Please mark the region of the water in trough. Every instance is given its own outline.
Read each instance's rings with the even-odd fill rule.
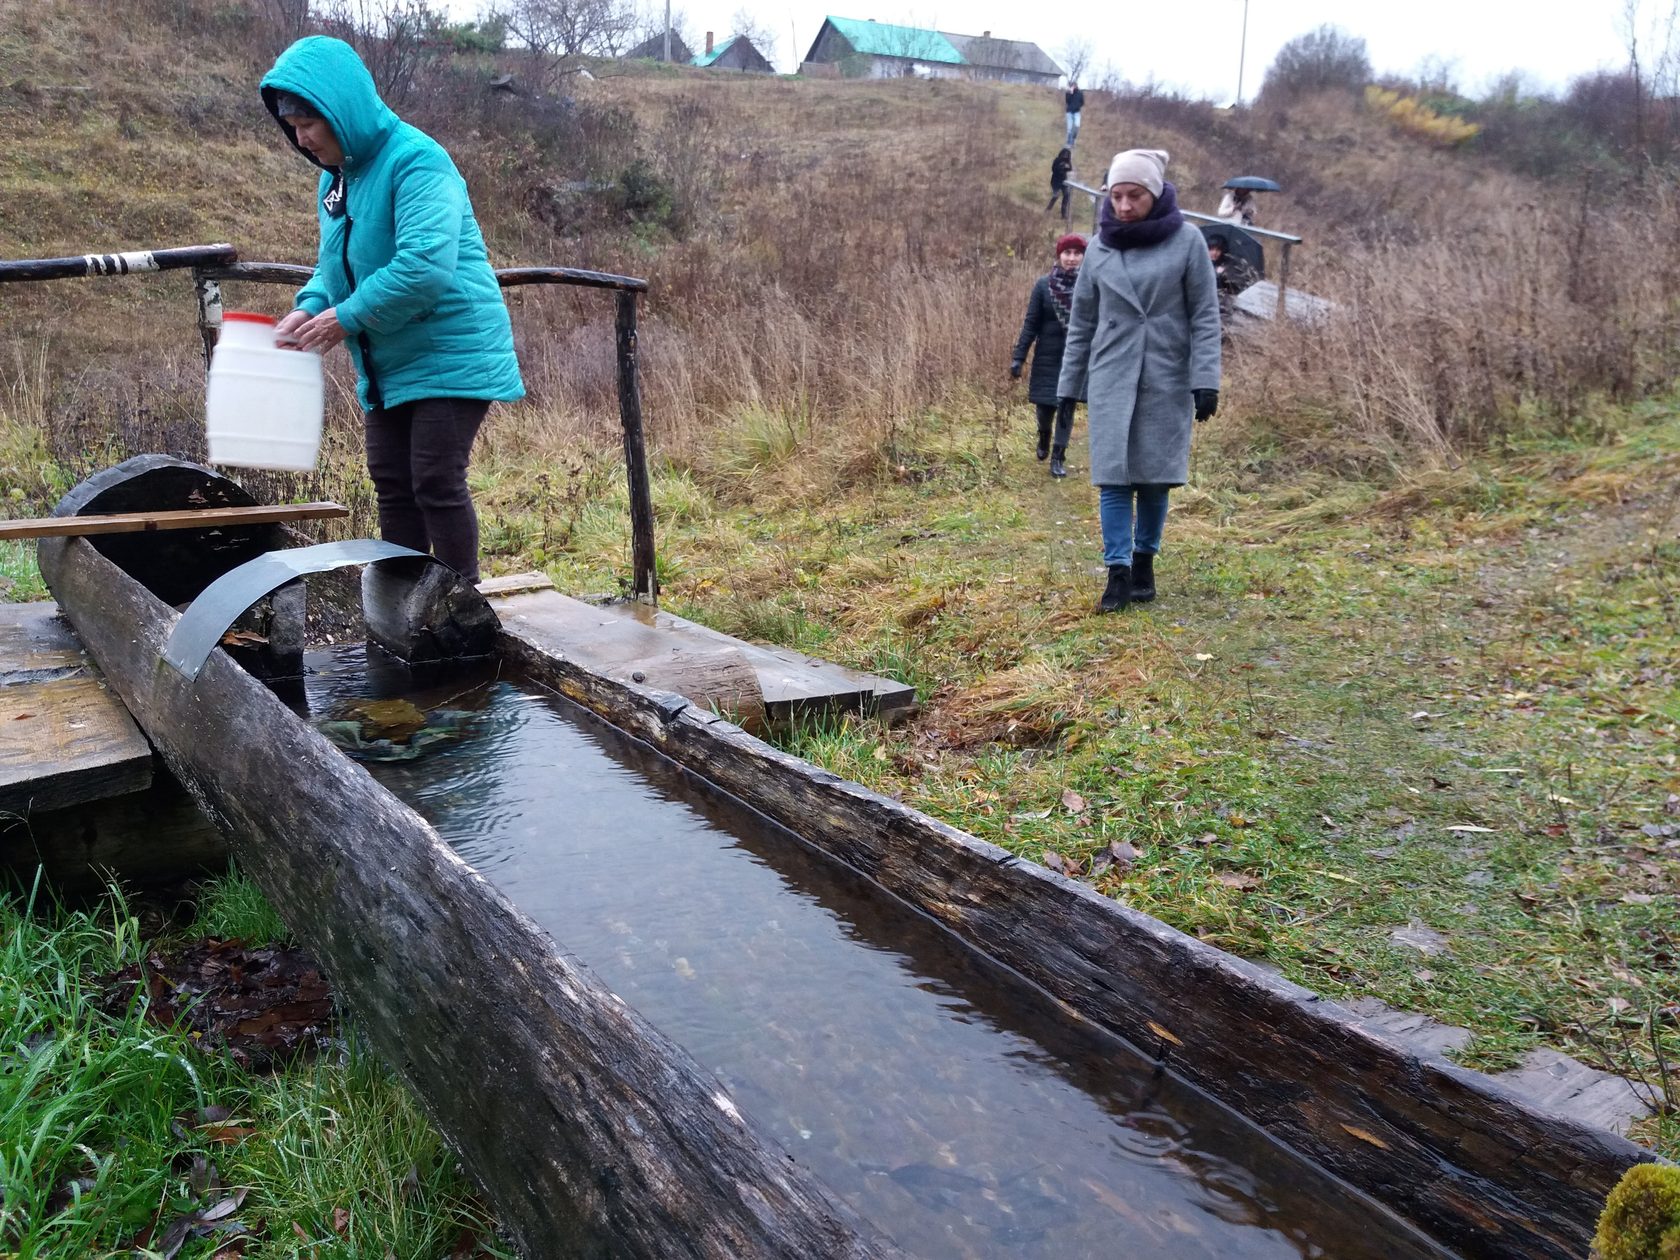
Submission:
[[[1164,1260],[1324,1257],[1393,1260],[1446,1256],[1383,1209],[1281,1146],[1126,1043],[1068,1015],[1052,999],[859,876],[651,749],[546,689],[504,679],[462,680],[416,692],[406,673],[356,647],[313,653],[306,699],[317,721],[367,699],[406,695],[435,717],[436,740],[414,759],[371,761],[368,768],[607,985],[720,1078],[737,1104],[801,1163],[908,1252],[924,1257],[1160,1257]]]

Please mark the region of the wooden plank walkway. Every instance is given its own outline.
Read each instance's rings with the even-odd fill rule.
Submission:
[[[0,604],[0,813],[22,816],[144,791],[152,784],[152,748],[116,695],[110,691],[53,603]]]
[[[560,594],[541,574],[522,574],[486,581],[480,587],[508,631],[550,651],[556,650],[590,668],[615,676],[639,661],[670,660],[674,655],[713,656],[726,649],[741,652],[758,676],[766,717],[778,723],[825,713],[857,712],[892,723],[907,719],[917,711],[914,687],[781,648],[745,642],[700,624],[635,601],[595,605]]]

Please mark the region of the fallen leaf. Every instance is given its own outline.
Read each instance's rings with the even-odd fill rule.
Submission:
[[[218,1144],[235,1144],[259,1132],[255,1127],[232,1125],[205,1125],[199,1127],[205,1141]]]
[[[1194,659],[1201,662],[1211,661],[1213,658],[1212,654],[1206,653],[1196,653]]]
[[[1450,825],[1445,828],[1449,832],[1472,833],[1483,833],[1490,834],[1495,830],[1484,826],[1468,824],[1459,824],[1457,825]]]
[[[1071,789],[1064,789],[1061,795],[1061,802],[1070,812],[1076,814],[1084,812],[1088,807],[1087,800]]]
[[[1392,1149],[1388,1143],[1365,1129],[1345,1124],[1340,1126],[1349,1134],[1361,1140],[1384,1150]]]
[[[332,1229],[341,1238],[347,1236],[350,1220],[350,1213],[341,1207],[335,1207],[332,1212]]]
[[[1259,882],[1254,876],[1239,872],[1219,872],[1214,877],[1214,882],[1226,887],[1241,891],[1248,891],[1258,887]]]
[[[1163,1040],[1177,1046],[1183,1046],[1183,1042],[1166,1028],[1153,1021],[1146,1021],[1148,1028],[1157,1036]]]
[[[198,1215],[200,1223],[209,1223],[221,1220],[235,1212],[244,1201],[248,1193],[247,1189],[241,1188]]]
[[[1116,863],[1122,866],[1128,867],[1135,863],[1141,855],[1139,850],[1128,841],[1112,842],[1106,851],[1109,857]]]
[[[1654,897],[1649,894],[1634,892],[1624,893],[1621,900],[1629,904],[1642,905],[1652,904]]]
[[[34,717],[36,714],[27,712],[14,715],[13,721],[22,720]]]
[[[1043,855],[1042,864],[1049,869],[1056,872],[1065,874],[1067,870],[1067,862],[1060,853],[1051,849],[1046,849]]]

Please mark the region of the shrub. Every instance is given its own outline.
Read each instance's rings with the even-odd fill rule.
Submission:
[[[1330,23],[1286,42],[1268,70],[1262,86],[1262,96],[1281,99],[1329,91],[1359,91],[1371,79],[1372,71],[1364,39],[1352,36]]]
[[[1386,118],[1389,123],[1407,134],[1448,147],[1463,143],[1475,137],[1480,131],[1479,126],[1456,117],[1440,113],[1415,97],[1403,96],[1395,91],[1372,85],[1365,89],[1365,100],[1368,108]]]
[[[1680,1260],[1680,1167],[1642,1163],[1629,1169],[1609,1196],[1595,1236],[1593,1254],[1596,1260]]]

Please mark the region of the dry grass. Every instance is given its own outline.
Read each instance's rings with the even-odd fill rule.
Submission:
[[[930,467],[987,454],[936,449],[937,414],[991,416],[1000,432],[1019,399],[1002,375],[1027,289],[1061,223],[1039,211],[1045,165],[1058,140],[1058,97],[1040,90],[943,82],[844,83],[686,73],[647,74],[611,69],[576,89],[580,109],[607,122],[546,152],[538,136],[485,131],[490,116],[456,108],[466,79],[440,80],[416,105],[460,158],[498,263],[560,262],[647,275],[644,396],[652,436],[669,465],[722,494],[821,494],[848,484],[925,476]],[[1680,261],[1667,246],[1680,216],[1672,190],[1647,188],[1636,202],[1596,191],[1577,205],[1476,160],[1401,138],[1347,102],[1310,101],[1240,116],[1167,99],[1093,100],[1083,138],[1084,162],[1143,139],[1169,148],[1186,205],[1210,205],[1231,169],[1261,167],[1289,185],[1266,217],[1309,238],[1296,260],[1296,282],[1339,303],[1339,317],[1319,329],[1280,329],[1229,353],[1221,451],[1267,476],[1447,467],[1513,433],[1589,429],[1599,399],[1623,402],[1664,388],[1680,367]],[[271,54],[264,28],[201,0],[149,0],[96,49],[69,0],[21,8],[0,42],[0,198],[0,252],[14,257],[231,238],[247,256],[307,261],[313,247],[310,176],[266,121],[252,87]],[[169,277],[14,286],[0,333],[0,372],[14,394],[27,381],[52,456],[74,470],[141,448],[198,454],[199,369],[187,280]],[[610,301],[596,292],[524,290],[510,296],[532,399],[492,421],[480,480],[492,512],[569,516],[617,441]],[[609,192],[556,232],[546,190],[567,173],[613,178],[641,155],[671,195],[669,227],[615,217]],[[346,455],[314,490],[357,497],[356,424],[341,382],[334,442]],[[278,311],[284,291],[234,286],[232,304]]]

